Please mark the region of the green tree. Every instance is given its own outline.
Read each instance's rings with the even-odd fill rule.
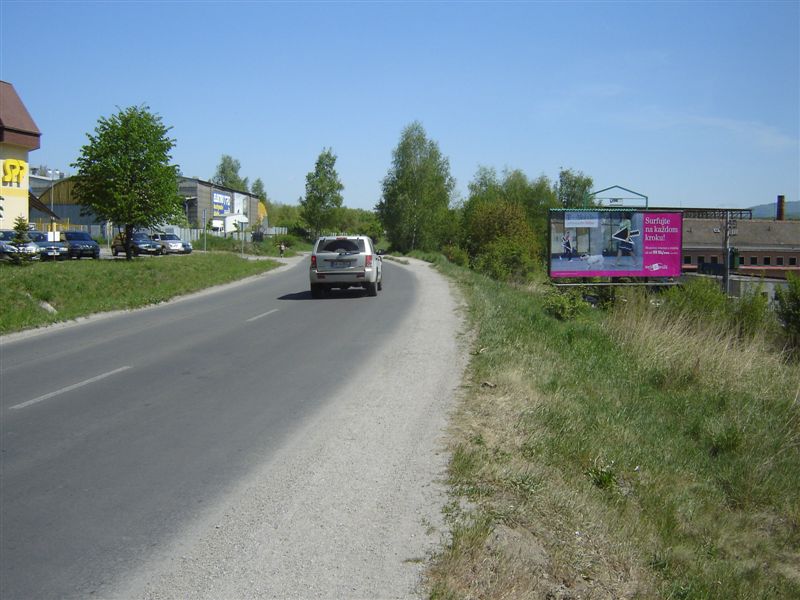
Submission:
[[[300,201],[302,219],[306,222],[313,237],[320,235],[324,230],[333,226],[336,221],[337,214],[343,202],[341,192],[344,188],[335,169],[336,156],[330,148],[322,151],[317,159],[314,171],[308,173],[306,177],[306,195]]]
[[[253,183],[251,190],[251,193],[255,196],[267,206],[268,206],[268,197],[263,182],[260,178],[256,178]]]
[[[109,220],[123,230],[127,259],[132,258],[131,235],[137,228],[152,228],[167,222],[185,218],[182,200],[178,193],[177,166],[169,164],[175,141],[167,136],[171,128],[164,125],[160,116],[153,114],[147,105],[122,109],[110,117],[101,117],[93,134],[86,134],[90,142],[83,146],[79,157],[72,165],[77,171],[74,190],[83,206],[97,216],[98,220]]]
[[[579,208],[589,204],[589,195],[593,186],[593,179],[580,172],[575,172],[570,169],[561,169],[555,189],[558,199],[562,207],[567,208]]]
[[[449,230],[449,208],[455,183],[450,173],[448,159],[442,155],[436,142],[428,139],[420,122],[414,122],[403,130],[400,141],[393,152],[392,166],[384,180],[382,198],[376,208],[378,214],[393,248],[402,252],[418,249],[427,250],[439,249]]]
[[[342,207],[339,212],[338,227],[339,231],[346,232],[353,234],[363,234],[369,236],[377,244],[383,236],[383,230],[380,221],[374,211],[370,211],[363,209]]]
[[[24,246],[31,241],[29,234],[30,228],[27,220],[24,216],[20,215],[15,220],[13,229],[14,235],[12,242],[20,251],[10,256],[11,260],[14,264],[28,264],[33,261],[34,255],[23,251]]]
[[[239,191],[245,192],[249,191],[249,183],[247,177],[243,178],[238,174],[241,167],[240,162],[236,159],[228,155],[223,154],[216,171],[211,181],[217,185]]]

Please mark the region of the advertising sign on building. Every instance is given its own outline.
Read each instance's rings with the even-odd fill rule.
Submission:
[[[615,209],[593,211],[550,210],[550,247],[548,267],[551,278],[602,277],[679,277],[681,272],[682,238],[682,213],[678,211],[663,211]]]
[[[212,192],[212,206],[213,216],[223,216],[232,212],[231,208],[232,208],[231,198],[230,194],[219,192]]]
[[[247,195],[235,192],[234,195],[234,199],[233,212],[236,214],[246,214],[247,212],[246,207]]]

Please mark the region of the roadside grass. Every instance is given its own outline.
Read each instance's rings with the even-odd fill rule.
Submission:
[[[205,242],[202,236],[192,244],[196,250],[201,250],[205,247],[209,251],[223,251],[237,253],[242,253],[242,240],[233,237],[229,238],[214,236],[206,236]],[[279,257],[279,239],[267,239],[261,242],[244,241],[244,255]],[[292,237],[287,244],[285,256],[295,256],[298,252],[311,251],[311,244]]]
[[[463,400],[453,420],[449,479],[454,501],[444,510],[450,524],[450,538],[428,571],[431,598],[706,598],[711,599],[800,598],[800,367],[774,351],[766,335],[743,336],[712,321],[705,325],[660,308],[642,293],[624,294],[610,311],[584,310],[563,321],[545,311],[548,287],[543,283],[515,289],[438,260],[441,270],[457,281],[465,299],[473,336],[473,353]]]
[[[273,269],[278,264],[270,260],[249,261],[228,253],[194,253],[190,255],[155,259],[148,257],[131,260],[86,260],[59,262],[40,262],[24,267],[17,267],[0,262],[0,334],[4,334],[106,311],[136,308],[164,301],[211,286],[226,283]],[[43,301],[57,311],[51,312],[41,305]]]

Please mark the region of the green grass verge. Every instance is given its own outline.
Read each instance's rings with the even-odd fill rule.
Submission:
[[[0,262],[0,335],[105,311],[136,308],[160,302],[211,286],[226,283],[275,268],[277,263],[267,260],[243,260],[236,255],[225,253],[194,253],[190,255],[159,258],[145,257],[132,260],[86,260],[59,262],[38,262],[21,268]],[[41,306],[43,301],[57,311],[53,314]]]
[[[298,252],[311,251],[312,244],[295,238],[286,238],[272,239],[268,238],[261,242],[244,241],[244,254],[255,256],[279,256],[279,239],[287,239],[287,246],[285,256],[295,256]],[[195,250],[201,250],[205,247],[208,251],[224,251],[238,253],[242,253],[242,241],[234,238],[225,238],[214,236],[206,236],[205,242],[202,236],[192,244]]]
[[[659,312],[658,306],[632,294],[613,311],[585,310],[570,320],[553,319],[545,309],[550,291],[542,284],[523,289],[510,287],[441,262],[441,268],[458,282],[465,298],[475,342],[468,387],[454,423],[449,479],[456,501],[447,507],[452,539],[430,567],[429,580],[432,598],[594,597],[747,599],[800,597],[800,369],[758,342]]]

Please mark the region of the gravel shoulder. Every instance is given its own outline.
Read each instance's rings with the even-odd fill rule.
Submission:
[[[376,348],[371,364],[363,368],[378,374],[372,381],[359,381],[342,390],[320,413],[298,430],[268,462],[206,514],[168,548],[153,553],[152,560],[115,588],[114,597],[159,599],[190,598],[423,598],[421,579],[426,560],[441,543],[444,527],[441,510],[448,498],[443,480],[448,457],[445,451],[445,431],[467,361],[466,346],[459,337],[463,327],[459,301],[447,280],[425,262],[409,258],[405,266],[418,280],[421,291],[406,323],[388,346]]]

